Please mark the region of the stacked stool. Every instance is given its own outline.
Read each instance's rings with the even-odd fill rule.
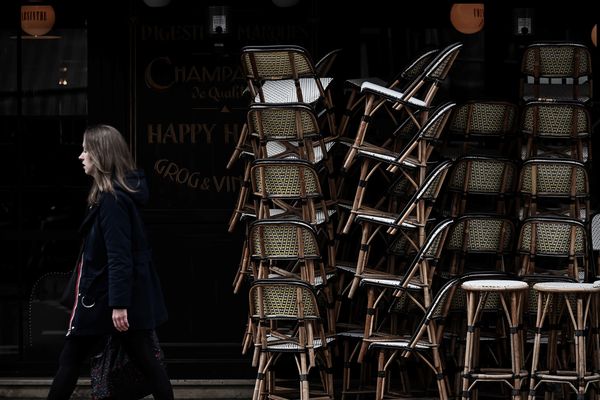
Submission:
[[[467,330],[464,365],[462,384],[462,395],[463,399],[469,399],[472,391],[477,383],[484,381],[504,382],[509,385],[512,390],[511,396],[513,400],[521,399],[521,389],[523,382],[528,377],[528,372],[524,367],[523,344],[523,336],[520,329],[525,298],[529,287],[526,282],[518,280],[472,280],[462,284],[462,288],[466,295],[467,303]],[[480,321],[482,316],[482,311],[492,309],[501,309],[509,331],[511,368],[478,368],[478,350]]]
[[[595,306],[597,294],[600,290],[600,283],[543,282],[535,284],[533,288],[537,294],[537,306],[536,331],[532,359],[529,400],[534,400],[537,390],[542,383],[566,384],[577,394],[577,400],[583,400],[590,384],[600,382],[600,374],[587,365],[586,341],[590,336],[590,332],[596,334],[598,326],[589,326],[596,324],[597,319],[594,314],[598,311]],[[555,334],[549,336],[545,370],[540,365],[540,352],[542,329],[546,320],[552,330],[556,328],[564,318],[565,322],[561,330],[564,335],[569,335],[574,344],[574,351],[570,352],[574,355],[573,367],[569,369],[567,365],[558,366],[558,340]],[[593,354],[597,353],[598,349],[593,349]]]

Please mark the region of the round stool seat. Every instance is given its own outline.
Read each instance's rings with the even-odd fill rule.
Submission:
[[[563,293],[567,292],[572,293],[600,292],[600,284],[592,283],[561,282],[539,282],[541,283],[536,283],[533,287],[536,291],[547,292]]]
[[[528,284],[526,282],[514,280],[472,280],[463,283],[461,287],[465,290],[474,291],[505,291],[524,290],[529,288]]]

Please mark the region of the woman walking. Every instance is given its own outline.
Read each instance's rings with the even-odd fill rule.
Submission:
[[[82,252],[77,264],[77,281],[73,295],[74,300],[65,341],[59,360],[59,366],[48,395],[48,400],[68,400],[74,390],[83,363],[97,350],[102,348],[109,335],[117,336],[130,358],[145,376],[155,400],[173,400],[173,393],[169,378],[161,361],[157,358],[153,338],[155,328],[167,320],[167,313],[158,277],[152,264],[150,247],[145,234],[145,229],[138,209],[148,201],[148,190],[143,172],[136,168],[126,142],[118,130],[109,125],[96,125],[86,128],[83,139],[83,151],[79,156],[85,173],[94,179],[88,196],[88,210],[80,229],[84,237]]]

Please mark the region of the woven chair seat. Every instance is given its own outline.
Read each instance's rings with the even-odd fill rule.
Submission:
[[[389,101],[404,103],[406,103],[416,107],[423,108],[427,108],[428,104],[424,101],[414,97],[405,98],[406,96],[405,94],[396,90],[388,88],[384,86],[375,84],[370,82],[364,82],[361,86],[361,92],[370,92],[378,94],[384,97]]]
[[[268,335],[267,338],[267,345],[264,351],[288,352],[292,352],[305,351],[306,348],[297,344],[290,335],[290,339],[282,339],[281,337]],[[315,338],[312,343],[313,349],[318,349],[324,347],[321,338]],[[327,344],[331,343],[335,340],[335,336],[327,336],[326,339]]]
[[[392,227],[396,227],[395,223],[398,217],[398,214],[392,213],[385,213],[382,211],[377,211],[377,214],[357,213],[355,219],[356,223],[365,222],[363,221],[373,222],[380,225],[386,225]],[[416,218],[409,217],[403,220],[400,226],[404,228],[413,229],[417,228],[419,224]]]
[[[265,98],[265,103],[281,103],[302,102],[311,104],[317,101],[321,96],[319,89],[313,78],[300,78],[299,81],[303,99],[298,99],[296,92],[296,87],[293,80],[290,79],[267,81],[263,84],[262,88]],[[326,77],[324,78],[319,78],[324,89],[326,89],[332,81],[334,79]],[[261,102],[258,94],[254,100],[256,102]]]
[[[409,338],[405,339],[385,340],[375,340],[369,343],[369,350],[380,348],[387,349],[408,349],[409,345],[410,345]],[[418,340],[413,346],[410,350],[429,350],[433,347],[439,346],[437,344],[433,344],[425,340]]]
[[[543,282],[541,283],[536,283],[533,287],[535,290],[543,292],[562,293],[579,293],[600,292],[600,285],[596,285],[592,283],[585,283],[563,282]]]
[[[284,143],[275,141],[271,141],[266,144],[267,152],[267,156],[270,158],[277,158],[281,154],[288,152],[284,157],[286,159],[302,159],[297,153],[289,153],[289,148],[285,145],[297,146],[297,142],[288,142]],[[318,163],[324,159],[322,148],[319,144],[315,143],[313,147],[315,158],[314,162]],[[332,149],[336,142],[325,142],[325,149],[328,153]]]
[[[367,274],[363,274],[360,284],[365,285],[373,284],[379,286],[397,289],[401,287],[402,280],[398,277],[394,278],[390,273],[388,278],[383,276],[379,277],[372,277]],[[407,290],[422,290],[424,286],[418,278],[414,278],[408,283]]]
[[[472,280],[462,284],[462,288],[465,290],[476,291],[505,291],[524,290],[529,288],[526,282],[521,281],[505,280]]]
[[[376,77],[370,77],[366,78],[361,78],[347,79],[344,84],[351,87],[360,89],[363,83],[369,82],[370,83],[381,86],[388,86],[387,82],[380,78]]]
[[[358,150],[358,156],[365,156],[376,160],[383,161],[389,164],[394,165],[402,165],[403,167],[416,168],[419,166],[419,161],[415,157],[409,156],[405,156],[399,163],[398,160],[399,154],[395,152],[380,148],[363,147]]]

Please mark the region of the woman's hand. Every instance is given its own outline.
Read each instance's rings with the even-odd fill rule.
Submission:
[[[127,331],[129,327],[127,312],[127,309],[113,309],[112,316],[113,324],[118,331],[123,332]]]

